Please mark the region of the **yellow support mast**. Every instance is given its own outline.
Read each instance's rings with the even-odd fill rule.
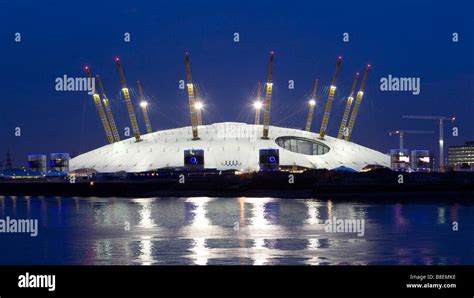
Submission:
[[[308,103],[309,105],[309,111],[306,123],[306,127],[305,130],[309,132],[311,130],[311,126],[314,113],[315,105],[316,107],[316,96],[318,85],[318,80],[316,79],[314,83],[314,86],[312,96]]]
[[[274,56],[273,50],[270,54],[269,64],[268,69],[268,74],[266,86],[266,94],[264,106],[264,111],[263,130],[263,134],[262,139],[268,139],[268,137],[270,121],[271,101],[272,93],[273,82],[272,81],[272,72]]]
[[[371,66],[372,65],[368,64],[365,71],[361,84],[360,88],[357,94],[356,100],[351,115],[349,122],[347,131],[347,135],[345,137],[346,140],[349,141],[352,134],[359,108],[361,102],[364,94],[365,85],[369,70],[370,70]]]
[[[199,96],[198,86],[196,83],[194,87],[195,89],[195,107],[196,111],[197,121],[198,126],[202,126],[203,125],[202,120],[202,113],[203,103]]]
[[[260,117],[262,105],[261,98],[261,84],[260,81],[257,85],[257,97],[255,103],[254,101],[255,115],[255,125],[259,125],[260,123]]]
[[[344,112],[339,131],[337,138],[339,139],[343,139],[345,134],[347,135],[347,128],[346,130],[347,123],[354,98],[354,95],[356,87],[359,77],[359,73],[356,73],[354,80],[349,97],[348,98]]]
[[[102,101],[104,105],[106,114],[109,121],[109,125],[110,125],[115,142],[119,142],[120,141],[120,137],[111,109],[108,97],[107,97],[103,87],[101,79],[99,75],[96,75],[96,79],[98,83],[99,89],[101,93],[102,97]]]
[[[134,136],[137,142],[141,141],[140,131],[139,128],[134,109],[131,99],[128,87],[127,87],[122,65],[118,56],[115,60],[117,65],[122,85],[122,90],[121,88],[122,93],[124,96],[132,127]]]
[[[108,121],[98,93],[94,89],[93,92],[93,99],[97,109],[98,110],[101,121],[106,134],[109,144],[113,144],[114,140],[110,126]],[[93,80],[90,70],[88,66],[85,66],[85,70],[87,74],[89,80]]]
[[[322,123],[320,130],[320,139],[324,139],[327,130],[330,114],[335,93],[336,89],[336,84],[340,69],[340,66],[342,61],[342,57],[340,56],[339,56],[336,63],[336,68],[332,81],[326,105]]]
[[[140,81],[137,81],[139,96],[140,104],[145,122],[146,128],[147,133],[151,133],[153,132],[149,116],[148,111],[148,103],[145,99]]]
[[[198,123],[196,109],[195,104],[194,86],[192,80],[192,76],[190,64],[190,60],[189,53],[186,53],[186,60],[185,58],[186,65],[187,87],[188,94],[189,100],[189,105],[191,121],[192,131],[192,136],[193,134],[192,140],[199,140],[198,131]]]

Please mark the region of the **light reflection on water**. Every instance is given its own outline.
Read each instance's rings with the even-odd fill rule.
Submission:
[[[30,197],[0,197],[0,217],[25,218],[39,219],[39,236],[35,238],[19,234],[0,233],[0,264],[131,264],[148,265],[171,264],[203,265],[210,264],[242,264],[265,265],[283,264],[320,265],[359,264],[474,264],[474,205],[470,204],[442,201],[404,203],[342,202],[330,200],[258,198],[214,198],[206,197],[184,198],[146,198],[136,199],[114,198],[60,198]],[[330,233],[325,231],[325,220],[334,218],[343,219],[365,219],[365,236],[359,237],[354,233]],[[461,228],[456,232],[451,231],[453,221],[458,222]]]

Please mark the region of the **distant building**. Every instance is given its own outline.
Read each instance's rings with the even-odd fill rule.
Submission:
[[[394,170],[404,171],[408,171],[410,167],[410,157],[409,150],[407,149],[391,149],[390,152],[390,156],[391,168]]]
[[[424,172],[428,172],[432,169],[433,164],[431,156],[431,152],[428,150],[414,150],[412,151],[411,152],[411,168],[413,171]]]
[[[448,162],[449,166],[454,168],[456,170],[474,170],[474,141],[467,141],[464,145],[454,146],[450,146],[448,150]]]
[[[21,168],[23,169],[6,169],[0,170],[0,180],[11,179],[26,179],[41,178],[43,177],[43,173],[38,171],[34,171],[29,169]]]

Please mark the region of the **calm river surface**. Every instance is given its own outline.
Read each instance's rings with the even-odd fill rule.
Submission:
[[[117,265],[122,264],[145,265],[203,265],[208,264],[241,265],[307,265],[426,264],[474,264],[474,205],[446,200],[417,200],[412,203],[391,201],[382,203],[376,200],[368,201],[260,198],[214,198],[206,197],[184,198],[75,198],[33,197],[0,197],[0,219],[38,219],[38,234],[35,238],[26,233],[0,233],[0,264],[80,264]],[[326,230],[325,220],[334,218],[345,220],[355,219],[364,223],[364,232],[361,237],[355,232],[335,233]],[[457,223],[459,231],[453,231],[453,222]]]

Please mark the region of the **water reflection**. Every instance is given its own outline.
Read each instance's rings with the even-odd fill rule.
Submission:
[[[109,239],[101,239],[96,241],[95,240],[93,247],[94,256],[96,259],[97,264],[101,264],[105,261],[110,260],[112,256],[112,241]]]
[[[31,216],[31,198],[30,196],[26,196],[25,199],[26,202],[27,216],[29,219]]]
[[[145,228],[152,228],[156,226],[154,219],[152,217],[152,208],[154,205],[152,200],[148,199],[135,199],[132,201],[138,205],[138,227]]]
[[[333,217],[333,204],[331,200],[328,200],[327,203],[327,209],[328,215],[328,219],[332,219]]]
[[[429,202],[417,203],[344,202],[335,200],[285,200],[265,197],[259,198],[212,198],[208,197],[188,198],[148,198],[142,199],[92,198],[0,197],[0,211],[3,216],[31,217],[40,219],[40,233],[34,244],[39,248],[32,251],[24,247],[31,247],[26,238],[11,238],[7,235],[0,236],[14,242],[18,252],[5,254],[0,247],[0,264],[21,263],[25,254],[33,255],[39,263],[66,264],[134,264],[147,265],[166,264],[170,265],[183,264],[205,265],[210,264],[247,264],[262,265],[285,264],[307,264],[314,265],[339,264],[474,264],[474,240],[469,232],[474,225],[474,206],[469,204]],[[366,232],[362,238],[353,233],[330,233],[325,231],[325,220],[334,218],[343,219],[364,219]],[[439,227],[453,221],[462,221],[464,227],[454,234],[449,227],[445,229]],[[126,222],[130,223],[130,230],[123,229]],[[61,247],[61,255],[56,251]]]
[[[13,214],[15,218],[17,215],[17,198],[16,196],[12,196],[11,199],[12,199],[13,209]]]
[[[2,217],[5,217],[5,198],[4,196],[0,196],[0,202],[1,208],[0,206],[1,212]]]
[[[270,225],[270,221],[267,218],[265,205],[272,199],[259,198],[261,199],[255,198],[250,198],[246,201],[251,204],[252,204],[252,217],[250,220],[250,225],[254,227],[260,227],[258,228],[266,227]]]
[[[43,227],[47,227],[48,225],[48,211],[47,200],[43,197],[39,197],[40,201],[41,209],[42,225]]]
[[[153,246],[151,238],[153,237],[149,236],[142,236],[140,241],[139,256],[140,261],[141,265],[151,265],[154,260],[154,258],[152,255],[152,248]]]
[[[320,203],[316,201],[311,200],[307,200],[305,203],[307,207],[307,218],[306,220],[309,225],[314,225],[319,223],[319,214],[318,207],[320,207]]]
[[[281,214],[280,213],[280,202],[272,198],[247,198],[246,202],[251,205],[250,209],[252,215],[246,230],[245,229],[246,235],[249,239],[254,239],[251,255],[254,265],[264,265],[268,264],[270,259],[275,251],[271,249],[277,245],[273,238],[281,238],[285,232],[283,228],[279,224]]]
[[[192,248],[190,249],[193,254],[192,258],[194,262],[194,264],[199,265],[207,265],[210,254],[210,249],[208,248],[207,247],[205,238],[200,237],[198,238],[194,238],[193,241]]]
[[[459,204],[455,203],[453,203],[451,208],[450,209],[450,214],[451,222],[458,221],[458,214]]]
[[[320,246],[319,241],[321,240],[316,238],[311,238],[309,239],[308,240],[308,247],[307,245],[308,250],[312,251],[313,250],[317,250]]]
[[[446,222],[446,208],[444,207],[439,207],[438,210],[438,214],[437,223],[440,224],[445,224]]]
[[[270,249],[265,246],[265,239],[261,238],[256,238],[254,241],[254,247],[253,245],[254,250],[253,255],[253,259],[254,265],[266,265],[268,262],[269,254],[269,250]]]
[[[146,199],[136,199],[132,201],[138,204],[138,227],[148,229],[150,229],[156,226],[154,219],[152,218],[152,214],[153,200],[144,198]],[[138,256],[141,265],[151,265],[154,260],[152,253],[153,245],[151,236],[141,236],[139,242],[139,256]]]
[[[240,226],[244,226],[246,225],[245,208],[246,198],[244,197],[240,197],[239,199],[238,197],[239,207],[239,224]]]
[[[403,226],[407,224],[407,220],[406,219],[403,215],[402,210],[402,204],[398,203],[394,205],[394,213],[395,221],[398,226]]]
[[[210,250],[207,246],[207,238],[212,237],[212,233],[217,233],[220,228],[217,226],[213,226],[207,216],[207,210],[208,204],[214,200],[213,198],[205,197],[198,197],[194,198],[188,198],[185,202],[186,207],[185,209],[186,213],[185,217],[189,223],[189,225],[184,227],[181,231],[185,237],[193,239],[190,249],[192,253],[191,258],[196,265],[207,265],[210,254]]]

